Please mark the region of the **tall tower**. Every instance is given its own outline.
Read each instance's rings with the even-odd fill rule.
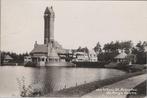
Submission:
[[[54,41],[54,24],[55,14],[52,7],[48,8],[47,6],[46,9],[44,13],[44,44],[53,43]]]
[[[47,7],[44,13],[44,28],[45,26],[44,31],[45,29],[44,34],[44,44],[48,45],[47,46],[47,50],[48,48],[47,53],[47,59],[46,66],[51,66],[51,63],[58,62],[60,58],[59,57],[57,52],[54,46],[54,24],[55,14],[52,7],[49,8]]]

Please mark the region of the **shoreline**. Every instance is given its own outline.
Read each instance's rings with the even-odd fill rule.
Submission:
[[[137,94],[135,95],[128,94],[126,98],[132,98],[137,96],[139,98],[144,98],[146,95],[146,91],[147,87],[146,89],[147,83],[146,85],[147,81],[147,80],[138,85],[133,88],[136,89],[137,89]],[[130,91],[130,92],[134,92],[132,91],[134,90]]]
[[[125,65],[121,66],[123,65],[114,67],[109,66],[111,67],[106,67],[104,63],[102,62],[78,62],[78,64],[77,64],[73,62],[67,62],[65,63],[61,62],[62,65],[60,65],[60,62],[59,64],[60,66],[58,66],[56,63],[56,66],[41,66],[27,65],[15,63],[13,64],[3,64],[0,66],[18,66],[31,67],[35,67],[33,68],[37,67],[41,68],[41,67],[67,67],[71,68],[69,67],[74,68],[102,68],[113,69],[120,70],[126,72],[137,72],[147,68],[146,66],[143,65],[145,64],[133,64],[130,66]],[[91,63],[95,65],[91,66],[89,66],[89,63],[91,65]],[[69,64],[71,66],[66,66]],[[83,65],[83,63],[85,64],[87,65]]]
[[[104,86],[109,85],[122,80],[135,76],[140,75],[146,73],[146,70],[144,70],[142,71],[131,73],[126,74],[121,76],[113,77],[108,79],[97,81],[92,82],[84,84],[79,85],[75,87],[66,88],[59,91],[55,91],[47,94],[42,97],[80,97],[86,94],[92,92],[90,91],[96,90],[96,89]]]

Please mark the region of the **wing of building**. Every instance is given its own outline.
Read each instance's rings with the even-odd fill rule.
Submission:
[[[47,44],[39,44],[36,42],[35,41],[34,47],[30,54],[34,56],[40,56],[38,55],[43,56],[47,56],[48,52],[48,48]],[[62,46],[56,41],[55,40],[54,47],[56,50],[58,54],[64,54],[68,52],[68,50],[62,48]]]

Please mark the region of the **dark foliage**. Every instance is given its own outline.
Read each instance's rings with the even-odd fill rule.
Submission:
[[[113,42],[113,41],[110,43],[105,44],[103,48],[104,52],[99,53],[98,56],[98,60],[101,61],[110,61],[110,62],[114,60],[114,58],[119,52],[119,50],[123,50],[122,49],[126,51],[124,52],[128,54],[130,53],[134,55],[136,59],[136,62],[134,63],[141,64],[145,64],[147,61],[147,52],[145,50],[146,45],[147,47],[147,43],[146,41],[142,42],[141,41],[136,44],[137,45],[133,47],[133,43],[130,41],[118,42],[120,41]],[[132,53],[130,51],[131,49]]]
[[[103,61],[110,62],[114,60],[114,58],[118,53],[119,52],[115,51],[110,53],[108,52],[103,52],[99,54],[98,55],[98,61]]]
[[[90,53],[89,52],[89,51],[87,47],[82,48],[80,45],[79,48],[75,51],[80,52]]]
[[[6,55],[8,55],[14,59],[10,61],[12,62],[10,63],[23,63],[24,59],[24,56],[28,56],[29,54],[28,53],[18,54],[17,54],[13,52],[8,52],[2,51],[1,54],[1,64],[3,64],[4,59]]]

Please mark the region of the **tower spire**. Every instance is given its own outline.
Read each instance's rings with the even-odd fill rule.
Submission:
[[[52,9],[53,4],[53,0],[50,1],[51,7]]]
[[[50,8],[46,7],[44,14],[46,14],[50,13],[49,10],[49,9]]]
[[[52,42],[53,44],[54,38],[54,22],[55,14],[52,7],[48,8],[47,6],[44,13],[44,44],[49,44],[47,43]]]

